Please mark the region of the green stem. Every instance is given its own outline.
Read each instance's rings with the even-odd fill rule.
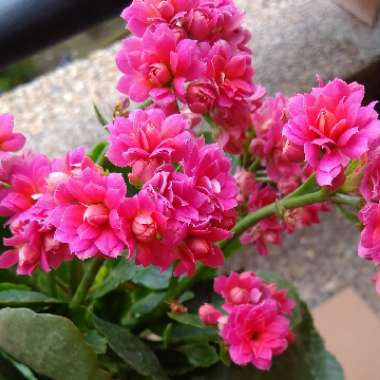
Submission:
[[[316,192],[293,197],[289,198],[285,198],[277,202],[268,205],[245,217],[238,222],[233,229],[233,238],[229,240],[223,241],[220,245],[227,257],[230,256],[229,248],[235,245],[236,242],[243,233],[245,231],[263,219],[275,215],[279,207],[286,209],[293,209],[316,203],[322,202],[328,199],[331,194],[322,189]]]
[[[69,272],[69,286],[71,294],[74,294],[78,286],[80,279],[80,271],[79,264],[77,260],[73,260],[68,264]]]
[[[260,164],[260,159],[258,158],[256,158],[253,162],[248,169],[248,171],[252,172],[256,171],[257,167],[258,168]]]
[[[153,100],[151,99],[147,99],[146,101],[136,107],[139,109],[144,109],[148,107],[153,104]]]
[[[103,263],[103,259],[97,258],[92,260],[83,277],[69,305],[70,309],[76,309],[80,306],[87,296],[88,292],[91,287],[96,276]]]
[[[52,297],[57,297],[57,291],[56,284],[55,273],[52,271],[48,273],[48,282],[49,292]]]

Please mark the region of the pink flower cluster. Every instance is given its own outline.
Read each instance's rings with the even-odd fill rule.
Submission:
[[[167,117],[163,111],[158,109],[150,109],[146,111],[134,111],[126,118],[119,117],[108,127],[110,131],[108,157],[117,167],[132,168],[129,178],[133,184],[142,188],[134,197],[127,197],[127,186],[121,173],[106,173],[86,156],[83,148],[79,148],[67,154],[64,158],[51,161],[43,155],[29,153],[2,156],[0,164],[0,180],[3,185],[0,192],[0,215],[9,218],[7,224],[13,236],[4,240],[4,244],[11,248],[0,257],[0,267],[5,268],[17,263],[19,274],[30,274],[38,267],[48,271],[59,266],[61,262],[75,257],[83,260],[97,256],[112,258],[119,256],[128,246],[130,258],[135,257],[137,264],[159,266],[163,271],[176,262],[175,275],[192,274],[198,261],[209,266],[218,267],[223,264],[224,256],[215,243],[228,238],[235,221],[237,186],[232,175],[230,162],[216,144],[206,145],[203,138],[198,138],[188,131],[190,121],[180,114],[173,114]]]
[[[313,88],[311,92],[303,95],[297,95],[289,99],[288,110],[288,121],[284,128],[283,133],[293,157],[298,156],[301,160],[305,159],[308,164],[315,170],[318,184],[324,186],[336,189],[344,182],[345,176],[344,171],[350,161],[361,158],[370,148],[374,140],[379,137],[380,129],[380,123],[377,113],[374,109],[375,101],[367,106],[362,105],[364,94],[364,87],[355,82],[348,84],[342,80],[336,79],[324,85],[321,83],[320,87]]]
[[[243,244],[254,244],[258,253],[262,255],[268,255],[268,244],[282,245],[282,235],[285,231],[290,234],[299,228],[319,223],[319,212],[324,211],[329,211],[329,207],[323,203],[317,203],[300,208],[289,210],[285,210],[281,218],[275,215],[265,218],[244,232],[240,239]],[[238,198],[240,210],[244,215],[247,211],[254,212],[265,206],[275,202],[281,196],[281,192],[271,185],[258,182],[255,177],[255,174],[239,168],[235,175],[240,191]],[[298,183],[296,177],[294,180],[297,186]]]
[[[250,127],[250,112],[262,94],[262,90],[256,88],[252,81],[254,72],[251,61],[251,54],[247,46],[250,36],[249,32],[241,26],[243,15],[230,0],[183,0],[179,1],[169,0],[162,1],[154,0],[134,0],[131,5],[123,11],[122,16],[126,22],[128,29],[135,35],[124,40],[122,47],[118,53],[116,61],[119,69],[123,74],[118,86],[120,91],[135,101],[141,102],[151,97],[156,104],[170,112],[176,112],[187,107],[194,113],[208,115],[220,125],[223,131],[216,131],[222,144],[232,153],[241,152],[246,129]]]
[[[220,335],[227,346],[232,361],[239,366],[250,364],[261,370],[269,370],[272,364],[273,357],[283,353],[294,339],[290,326],[289,318],[295,305],[294,301],[286,297],[287,290],[277,288],[275,284],[266,282],[254,273],[246,272],[239,274],[234,272],[227,276],[219,276],[214,281],[214,289],[224,300],[223,308],[227,314],[224,314],[212,305],[206,304],[199,309],[199,316],[204,324],[218,327]]]
[[[124,217],[126,236],[130,258],[136,253],[137,264],[148,265],[153,264],[165,269],[178,260],[175,274],[193,274],[197,260],[208,266],[218,267],[223,264],[223,254],[215,243],[230,236],[229,230],[234,226],[237,189],[234,178],[230,173],[231,167],[230,162],[218,146],[205,144],[203,138],[198,138],[188,131],[188,120],[177,113],[166,118],[163,111],[156,109],[144,111],[133,111],[127,119],[117,118],[110,127],[110,145],[107,156],[115,165],[133,168],[129,178],[135,184],[142,186],[141,191],[133,197],[126,199],[121,208],[121,213]]]

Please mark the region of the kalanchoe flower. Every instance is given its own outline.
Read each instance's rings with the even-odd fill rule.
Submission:
[[[12,217],[32,207],[45,191],[47,186],[47,178],[51,171],[51,164],[48,158],[41,154],[35,154],[27,152],[20,156],[10,156],[2,160],[0,166],[0,181],[9,184],[9,187],[0,189],[0,216]]]
[[[254,157],[258,157],[266,168],[267,173],[269,178],[276,182],[279,188],[284,188],[289,189],[289,180],[294,179],[295,187],[290,190],[294,190],[297,185],[297,181],[301,176],[301,168],[299,164],[291,161],[283,152],[285,140],[282,136],[283,128],[286,122],[286,118],[287,98],[278,93],[275,97],[269,97],[265,99],[261,107],[253,113],[252,121],[256,137],[250,142],[250,152]]]
[[[231,46],[226,41],[220,40],[212,46],[209,52],[208,57],[207,77],[215,82],[218,88],[219,95],[217,101],[218,107],[231,107],[235,101],[242,101],[254,94],[254,86],[252,80],[254,73],[250,55],[243,52],[235,52]]]
[[[291,314],[295,306],[295,302],[287,296],[288,291],[284,289],[278,289],[276,284],[266,282],[252,272],[244,272],[240,274],[233,272],[228,276],[219,276],[214,281],[214,289],[225,301],[223,308],[228,314],[224,315],[212,305],[206,304],[201,307],[198,312],[201,320],[204,324],[217,327],[221,337],[227,346],[231,358],[234,363],[241,366],[251,364],[261,370],[269,370],[271,366],[273,357],[282,354],[294,340],[294,336],[290,329],[290,323],[288,318]]]
[[[71,177],[66,181],[58,185],[54,195],[56,206],[50,219],[56,230],[54,237],[57,241],[68,244],[72,253],[82,260],[99,255],[105,257],[114,258],[120,255],[126,244],[126,239],[122,228],[119,210],[127,191],[122,175],[113,173],[107,176],[102,173],[101,168],[85,168],[80,175]]]
[[[133,184],[140,185],[152,178],[157,168],[163,164],[181,160],[184,155],[186,144],[190,137],[190,133],[185,131],[189,128],[189,121],[184,117],[179,114],[174,114],[166,118],[165,114],[160,109],[152,109],[147,111],[138,110],[131,113],[128,118],[116,118],[108,128],[111,134],[109,138],[110,144],[107,154],[107,156],[114,165],[121,167],[131,167],[132,171],[128,178]]]
[[[25,136],[21,133],[17,133],[13,132],[14,124],[14,120],[11,114],[6,113],[4,114],[0,114],[0,153],[2,154],[8,152],[15,152],[21,149],[25,144],[26,140]]]
[[[360,192],[364,198],[368,202],[380,202],[380,147],[375,145],[368,155],[368,160],[364,168],[364,174],[360,184]]]
[[[196,41],[187,39],[177,42],[174,32],[165,24],[161,24],[156,27],[148,29],[141,38],[133,37],[125,39],[116,59],[118,67],[123,74],[118,86],[119,90],[135,101],[144,101],[150,96],[161,104],[168,104],[174,102],[177,96],[181,98],[185,97],[185,82],[194,80],[202,77],[206,67],[201,58],[201,51]]]
[[[128,257],[131,259],[135,254],[137,263],[146,266],[151,265],[155,265],[161,268],[161,270],[166,270],[173,262],[175,258],[174,253],[174,249],[171,243],[170,236],[168,237],[167,218],[164,214],[164,206],[163,201],[152,192],[143,189],[132,198],[125,199],[121,207],[121,213],[123,221],[123,227],[126,234],[129,253]]]
[[[316,171],[317,180],[320,185],[336,188],[340,186],[344,180],[344,170],[351,159],[359,159],[367,152],[371,143],[379,136],[380,124],[377,113],[374,109],[375,101],[367,106],[362,105],[364,94],[364,87],[355,82],[348,84],[342,80],[335,79],[324,86],[313,88],[311,92],[303,95],[297,95],[289,99],[289,120],[284,129],[284,135],[292,145],[303,148],[306,162]]]
[[[364,226],[364,227],[361,233],[359,245],[359,256],[365,259],[371,260],[375,262],[376,264],[380,264],[380,236],[379,232],[380,222],[380,203],[370,202],[359,212],[359,217]]]
[[[243,49],[248,50],[247,45],[251,34],[240,26],[243,20],[243,13],[238,10],[232,0],[219,0],[215,1],[205,0],[134,0],[131,5],[123,11],[122,18],[126,21],[128,29],[136,35],[141,37],[152,24],[156,26],[162,23],[166,23],[175,32],[179,39],[188,37],[195,40],[212,42],[220,39],[224,39],[239,49]]]
[[[84,147],[78,147],[69,152],[65,155],[63,159],[56,159],[52,161],[51,174],[50,172],[47,178],[47,192],[53,193],[56,187],[61,183],[67,180],[72,176],[80,176],[85,168],[95,168],[95,163],[86,155]]]
[[[12,248],[4,252],[0,257],[0,268],[9,268],[17,263],[17,273],[21,275],[31,275],[35,269],[40,268],[46,272],[58,268],[63,261],[71,260],[73,256],[70,253],[68,245],[57,241],[54,238],[55,228],[47,222],[49,210],[34,206],[30,209],[16,217],[9,226],[12,236],[4,239],[4,245]]]
[[[273,357],[280,355],[288,348],[288,337],[290,324],[288,319],[279,314],[275,301],[266,301],[258,305],[245,304],[236,306],[231,310],[226,323],[221,331],[221,335],[229,348],[229,353],[233,362],[238,365],[243,366],[250,364],[261,370],[269,370],[272,364]]]
[[[216,101],[217,95],[217,89],[214,83],[207,79],[200,79],[192,82],[188,85],[186,92],[186,101],[191,111],[195,113],[201,114],[205,114],[209,113],[214,106]]]
[[[206,325],[215,326],[218,324],[218,320],[222,317],[222,313],[212,305],[207,303],[205,303],[200,307],[198,312],[200,320]]]

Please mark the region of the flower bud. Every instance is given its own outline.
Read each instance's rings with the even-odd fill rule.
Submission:
[[[171,74],[168,68],[165,64],[161,63],[155,63],[149,66],[149,73],[148,75],[150,83],[155,86],[159,86],[167,84],[171,79]]]
[[[221,316],[222,318],[222,313],[213,306],[213,305],[205,303],[205,304],[200,307],[198,312],[200,320],[206,325],[215,326],[218,324],[218,321]]]
[[[236,288],[231,289],[229,297],[232,303],[235,304],[240,304],[249,303],[250,301],[250,296],[249,292],[245,289],[238,287],[234,287]]]
[[[208,113],[212,108],[214,106],[217,95],[215,86],[210,81],[201,79],[194,81],[187,87],[186,96],[186,100],[191,111],[195,113],[204,114]]]
[[[108,220],[109,216],[109,211],[106,206],[99,204],[95,205],[88,206],[86,210],[83,215],[83,220],[89,224],[96,227],[102,225]]]
[[[143,242],[148,242],[152,241],[155,237],[157,233],[157,227],[155,222],[152,216],[148,214],[138,214],[134,219],[132,225],[132,231],[138,241]]]

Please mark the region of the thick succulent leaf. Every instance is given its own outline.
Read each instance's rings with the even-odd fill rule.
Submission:
[[[167,376],[161,367],[159,362],[156,356],[147,344],[134,335],[128,330],[119,326],[103,320],[95,316],[93,317],[94,324],[99,333],[105,336],[112,350],[132,368],[141,375],[149,377],[155,380],[168,380]]]
[[[14,289],[12,290],[6,290],[0,291],[0,307],[17,307],[38,305],[45,304],[52,304],[63,303],[63,301],[50,297],[42,293],[32,291],[22,290],[18,290]]]
[[[130,310],[131,314],[136,317],[140,317],[140,316],[148,314],[156,308],[164,299],[167,293],[163,292],[153,292],[142,298],[135,303],[133,305]]]
[[[48,314],[38,314],[29,309],[21,308],[16,309],[6,308],[0,311],[0,349],[10,355],[15,359],[33,369],[36,373],[44,375],[56,380],[107,380],[111,377],[98,367],[96,355],[84,339],[81,333],[69,319],[59,316]]]
[[[157,267],[146,267],[138,266],[132,261],[121,257],[115,267],[111,268],[109,272],[101,284],[98,284],[93,294],[93,298],[100,298],[128,281],[141,285],[154,290],[163,290],[168,288],[171,277],[171,270],[161,273]]]
[[[178,347],[177,350],[185,354],[190,364],[196,367],[209,367],[213,365],[219,361],[219,358],[214,347],[207,343],[192,343],[194,344],[189,344]]]

